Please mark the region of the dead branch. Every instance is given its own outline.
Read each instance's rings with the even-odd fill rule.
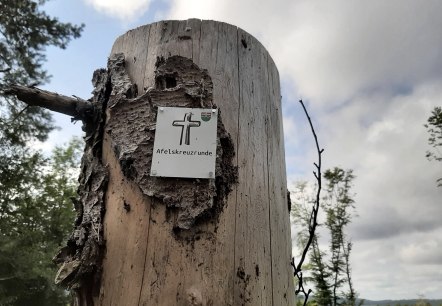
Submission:
[[[34,87],[29,87],[15,84],[7,87],[4,91],[4,95],[13,95],[23,102],[31,106],[38,106],[57,112],[68,115],[73,117],[73,120],[84,120],[94,112],[94,108],[91,103],[77,97],[73,98],[47,91]]]
[[[322,185],[322,176],[321,172],[322,156],[324,149],[320,149],[316,133],[315,132],[313,124],[304,104],[302,100],[299,100],[300,103],[309,122],[315,141],[317,151],[318,155],[318,163],[314,163],[316,169],[313,173],[316,179],[318,184],[315,203],[312,209],[309,221],[309,238],[306,244],[302,253],[301,258],[296,266],[294,258],[292,258],[291,265],[294,271],[294,275],[298,280],[298,289],[296,289],[295,294],[304,293],[304,306],[306,305],[310,294],[312,290],[305,291],[303,281],[302,266],[305,260],[308,251],[311,245],[314,238],[315,232],[317,225],[317,218],[320,205],[320,196]]]

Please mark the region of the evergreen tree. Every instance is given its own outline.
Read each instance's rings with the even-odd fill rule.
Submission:
[[[310,260],[312,263],[312,279],[316,289],[314,296],[319,305],[327,306],[332,305],[332,296],[330,280],[331,276],[332,276],[324,260],[326,253],[320,250],[318,243],[317,236],[314,236],[312,243],[312,249],[310,255]]]

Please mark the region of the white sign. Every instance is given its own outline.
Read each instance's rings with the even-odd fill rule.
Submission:
[[[172,177],[199,178],[215,178],[215,173],[217,126],[218,109],[181,108],[175,107],[159,107],[157,116],[156,129],[153,153],[151,171],[151,176]]]

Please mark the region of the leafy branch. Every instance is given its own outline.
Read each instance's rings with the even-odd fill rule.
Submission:
[[[301,105],[308,120],[315,141],[318,158],[318,162],[314,164],[316,170],[313,173],[317,182],[317,190],[316,197],[310,216],[308,223],[308,234],[309,234],[307,242],[303,250],[300,261],[296,264],[293,256],[291,261],[291,265],[293,268],[293,272],[298,281],[298,287],[295,291],[296,296],[301,293],[304,295],[304,306],[307,305],[308,298],[312,291],[311,289],[306,290],[304,287],[303,278],[302,267],[306,258],[307,254],[315,236],[315,231],[318,224],[317,221],[318,213],[320,205],[320,195],[322,187],[322,176],[321,172],[322,156],[324,149],[321,149],[319,145],[318,140],[312,121],[304,104],[302,100],[298,101]]]

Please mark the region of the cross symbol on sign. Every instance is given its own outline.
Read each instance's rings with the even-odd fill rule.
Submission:
[[[189,113],[185,113],[183,120],[174,120],[172,124],[174,126],[182,127],[181,128],[180,146],[183,142],[183,135],[185,139],[184,143],[187,145],[190,145],[190,128],[193,127],[200,127],[201,123],[201,121],[192,121],[192,115],[193,115],[190,111]],[[184,132],[185,129],[185,134]]]

